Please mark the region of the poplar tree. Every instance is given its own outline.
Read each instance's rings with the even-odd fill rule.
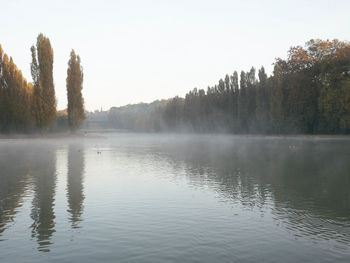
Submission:
[[[269,118],[269,104],[268,83],[268,78],[264,68],[262,66],[258,73],[259,81],[258,86],[257,84],[256,99],[256,118],[257,126],[258,130],[264,133],[268,132]]]
[[[56,102],[54,85],[53,80],[53,50],[50,43],[50,40],[41,33],[38,35],[37,40],[36,47],[33,45],[31,49],[32,56],[31,71],[34,86],[33,103],[33,113],[37,127],[44,130],[48,129],[51,124],[55,121],[56,117]]]
[[[238,116],[240,124],[241,132],[245,133],[248,132],[248,93],[247,88],[248,90],[247,78],[247,74],[243,71],[241,71],[240,78],[240,86],[238,100]]]
[[[31,116],[30,112],[31,104],[31,86],[27,82],[20,71],[15,64],[12,58],[7,56],[2,49],[0,44],[0,132],[13,132],[26,131],[31,125]]]
[[[273,82],[270,88],[272,88],[270,92],[271,96],[270,101],[271,99],[270,115],[272,120],[273,128],[274,132],[280,133],[282,132],[283,124],[284,113],[283,104],[283,92],[282,88],[283,86],[283,82],[281,70],[279,65],[277,63],[274,68],[273,77]]]
[[[70,55],[70,59],[68,63],[67,77],[66,82],[67,89],[68,107],[68,121],[71,131],[76,131],[80,126],[85,119],[84,106],[84,101],[82,95],[83,74],[83,70],[81,66],[81,62],[80,57],[76,55],[74,50],[72,50]]]
[[[256,126],[255,128],[256,118],[256,89],[257,83],[255,75],[255,69],[253,66],[250,71],[246,73],[247,96],[247,102],[246,100],[247,106],[247,115],[248,131],[251,132],[253,131],[256,132]]]
[[[231,76],[232,88],[232,102],[233,106],[232,110],[233,126],[233,130],[234,132],[238,132],[240,127],[238,119],[238,102],[239,92],[238,75],[237,71],[234,71],[233,75]]]

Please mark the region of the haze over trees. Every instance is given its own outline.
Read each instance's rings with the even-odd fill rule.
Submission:
[[[257,73],[255,67],[247,71],[235,72],[219,80],[218,84],[205,90],[196,88],[186,94],[185,98],[176,97],[168,100],[165,105],[153,110],[146,116],[142,118],[147,120],[148,125],[146,130],[144,125],[140,126],[121,121],[130,113],[124,108],[111,108],[110,113],[110,118],[117,128],[126,128],[133,127],[133,130],[201,132],[206,133],[217,132],[261,134],[301,133],[305,134],[328,133],[332,134],[345,133],[350,133],[350,44],[339,40],[325,41],[317,39],[308,41],[304,47],[298,46],[290,48],[287,59],[276,59],[272,76],[268,76],[262,66]],[[137,119],[134,113],[132,119]]]
[[[68,63],[67,77],[66,81],[67,89],[68,109],[67,107],[68,115],[68,122],[69,126],[72,131],[76,131],[81,125],[85,118],[84,105],[84,101],[81,93],[83,81],[83,71],[80,62],[81,62],[80,57],[76,55],[74,50],[72,50],[70,55],[70,59]]]
[[[305,47],[298,46],[290,48],[286,59],[277,58],[272,75],[268,76],[263,67],[257,70],[253,67],[248,71],[234,72],[219,80],[218,84],[206,89],[194,89],[186,94],[184,98],[178,97],[146,104],[129,105],[122,107],[113,107],[109,112],[109,124],[116,128],[152,132],[187,132],[210,133],[218,132],[246,134],[317,134],[321,133],[336,134],[350,133],[350,43],[345,41],[312,39],[306,43]],[[32,59],[31,68],[33,83],[27,82],[11,57],[9,59],[0,46],[0,132],[12,132],[47,131],[54,125],[64,123],[65,111],[56,112],[56,101],[53,80],[53,51],[49,39],[40,33],[36,45],[31,48]],[[82,93],[83,74],[79,56],[72,50],[67,71],[68,121],[70,129],[74,131],[81,125],[85,117]]]
[[[141,103],[132,105],[128,105],[119,107],[112,107],[108,112],[107,118],[109,122],[107,126],[123,129],[142,132],[158,132],[163,130],[163,111],[168,102],[167,100],[158,100],[151,103]],[[97,113],[94,119],[98,119],[99,113]]]

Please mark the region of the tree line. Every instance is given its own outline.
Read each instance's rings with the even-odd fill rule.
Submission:
[[[265,134],[298,133],[314,134],[319,133],[337,134],[342,133],[350,133],[350,43],[345,41],[312,39],[306,43],[305,47],[299,46],[290,48],[286,59],[276,58],[272,74],[268,77],[263,66],[257,71],[254,67],[247,71],[235,72],[228,74],[215,85],[206,89],[193,89],[183,98],[177,97],[148,104],[131,105],[117,108],[113,107],[109,112],[109,120],[114,127],[140,131],[157,132],[161,131],[209,133],[213,132]],[[83,73],[80,57],[72,50],[68,64],[66,83],[68,102],[66,115],[57,113],[55,91],[53,79],[53,51],[49,38],[39,33],[36,45],[31,47],[31,68],[32,82],[27,82],[11,57],[6,56],[0,45],[0,132],[12,132],[49,131],[57,122],[57,115],[61,115],[58,120],[66,122],[72,131],[77,130],[85,118],[84,103],[82,95]]]
[[[247,71],[235,72],[219,80],[218,84],[207,88],[207,90],[196,88],[186,94],[185,98],[177,97],[170,99],[163,105],[153,110],[151,114],[140,118],[132,112],[128,112],[129,120],[126,126],[121,120],[125,114],[121,108],[112,108],[110,112],[110,118],[117,128],[131,128],[135,130],[154,131],[197,132],[201,133],[222,132],[242,134],[274,134],[301,133],[306,134],[327,133],[331,134],[350,133],[350,43],[337,40],[312,40],[306,43],[305,47],[297,46],[289,49],[287,59],[276,58],[272,75],[268,77],[263,66],[257,71],[254,67]]]
[[[9,58],[0,45],[0,132],[4,133],[15,132],[32,132],[36,131],[45,132],[52,130],[55,125],[57,116],[55,90],[53,76],[53,67],[54,53],[49,38],[39,33],[36,44],[31,47],[31,54],[32,60],[30,66],[32,78],[32,82],[27,82],[11,57]],[[83,74],[79,56],[72,50],[68,64],[66,84],[67,91],[68,105],[67,109],[68,113],[68,121],[70,129],[74,131],[80,126],[85,117],[84,108],[84,102],[81,94],[83,79]]]

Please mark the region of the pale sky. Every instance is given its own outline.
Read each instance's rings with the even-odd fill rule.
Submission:
[[[196,0],[116,1],[99,0],[95,1],[0,0],[1,14],[0,43],[7,54],[13,57],[16,64],[22,71],[27,80],[31,82],[30,67],[31,56],[29,47],[36,42],[37,35],[42,32],[50,39],[54,52],[54,78],[58,109],[66,108],[66,87],[65,83],[68,59],[72,48],[81,56],[84,73],[84,85],[83,92],[86,110],[102,109],[106,110],[111,107],[172,97],[177,95],[182,96],[194,87],[206,89],[208,85],[212,86],[227,73],[231,74],[235,70],[249,70],[251,66],[258,68],[263,64],[269,73],[276,57],[285,57],[290,46],[301,45],[312,38],[350,40],[350,1],[301,0],[283,1]]]

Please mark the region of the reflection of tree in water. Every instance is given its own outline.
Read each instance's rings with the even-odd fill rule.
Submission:
[[[55,150],[51,147],[43,147],[45,146],[32,149],[32,154],[36,156],[34,160],[32,176],[33,176],[34,192],[34,198],[32,204],[31,218],[33,219],[32,230],[32,237],[37,239],[38,245],[38,249],[48,253],[52,235],[55,231],[55,226],[54,201],[56,182],[56,159]]]
[[[252,139],[246,141],[230,143],[217,142],[193,143],[186,145],[169,145],[165,147],[165,154],[169,155],[169,160],[174,163],[184,162],[187,176],[193,186],[198,187],[205,185],[209,186],[216,191],[227,200],[241,203],[245,208],[262,207],[266,204],[272,209],[273,216],[287,228],[297,234],[324,239],[330,238],[350,244],[350,161],[349,142],[338,142],[291,140],[264,140]]]
[[[29,184],[30,156],[30,152],[27,147],[19,147],[15,144],[2,143],[0,153],[0,224],[0,242],[2,233],[7,229],[14,220],[19,208],[22,206],[22,199]]]
[[[282,163],[276,165],[276,171],[279,174],[274,174],[273,181],[274,210],[273,211],[275,218],[283,222],[288,230],[292,230],[296,235],[309,236],[313,238],[332,239],[336,240],[340,242],[350,244],[350,194],[349,190],[350,184],[350,165],[349,161],[350,153],[347,149],[350,143],[334,142],[330,144],[326,143],[314,143],[306,145],[302,145]]]
[[[72,228],[78,228],[81,220],[81,216],[83,212],[83,203],[84,199],[83,186],[84,162],[84,156],[83,152],[82,145],[77,145],[73,144],[69,145],[68,158],[68,165],[67,163],[68,168],[67,189],[68,206],[69,206],[68,212],[70,213],[70,220],[72,224]]]

